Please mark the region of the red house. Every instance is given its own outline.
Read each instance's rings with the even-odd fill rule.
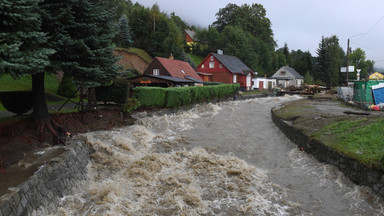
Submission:
[[[176,80],[185,82],[187,81],[193,84],[196,83],[202,83],[203,81],[190,64],[186,62],[173,59],[173,55],[169,58],[156,57],[144,72],[145,75],[149,75],[161,79],[168,79],[172,78],[172,80]]]
[[[210,53],[196,68],[197,72],[204,81],[210,81],[226,83],[232,84],[233,83],[240,83],[241,89],[246,90],[250,90],[252,85],[252,79],[253,71],[241,61],[241,60],[234,56],[224,55],[220,49],[217,54],[215,53]]]

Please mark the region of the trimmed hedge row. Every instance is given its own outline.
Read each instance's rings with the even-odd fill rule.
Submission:
[[[223,85],[200,86],[185,87],[171,88],[147,87],[138,87],[134,88],[134,97],[139,101],[141,106],[148,107],[164,107],[173,108],[211,100],[228,96],[237,92],[239,88],[239,84],[221,84]]]
[[[148,107],[153,107],[158,106],[163,107],[164,105],[165,98],[166,94],[166,90],[165,88],[155,87],[137,87],[133,89],[134,95],[135,98],[139,101],[141,106]]]

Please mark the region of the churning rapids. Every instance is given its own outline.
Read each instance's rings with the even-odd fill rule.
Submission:
[[[63,197],[59,208],[50,215],[179,215],[332,215],[383,215],[384,211],[382,200],[373,194],[369,188],[359,186],[351,182],[332,166],[320,163],[310,155],[302,152],[280,132],[271,119],[270,109],[288,101],[300,99],[296,96],[275,98],[265,98],[197,105],[187,111],[180,111],[174,114],[154,116],[147,116],[145,112],[137,114],[137,121],[135,125],[108,131],[93,132],[81,135],[92,149],[91,161],[88,167],[88,180],[82,184],[74,195]],[[47,210],[40,209],[33,213],[37,215],[48,214]]]

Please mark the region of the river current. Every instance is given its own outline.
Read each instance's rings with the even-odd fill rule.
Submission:
[[[272,122],[270,110],[285,102],[300,99],[297,95],[284,97],[264,98],[225,102],[217,104],[199,104],[188,110],[175,113],[149,116],[145,113],[136,114],[137,121],[135,125],[119,128],[114,130],[93,132],[81,135],[92,149],[91,160],[88,166],[88,180],[80,185],[74,195],[62,197],[60,208],[55,212],[40,209],[33,214],[66,215],[187,215],[328,215],[384,215],[383,201],[368,188],[354,184],[333,166],[321,163],[308,154],[299,150]]]

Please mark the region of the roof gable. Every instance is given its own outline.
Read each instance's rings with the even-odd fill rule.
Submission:
[[[196,33],[194,31],[190,30],[185,30],[185,33],[193,40],[195,40],[195,37]]]
[[[247,74],[252,71],[248,66],[243,63],[240,59],[234,56],[225,55],[212,53],[212,55],[228,69],[231,73],[242,74]]]
[[[192,67],[189,63],[182,61],[165,58],[157,57],[154,59],[160,62],[160,63],[170,75],[170,76],[184,79],[188,79],[188,77],[191,77],[196,80],[201,81],[203,80],[200,77]]]
[[[277,78],[290,77],[296,79],[303,79],[303,75],[302,77],[297,71],[292,68],[287,66],[284,66],[282,67],[276,72],[275,73],[271,78]],[[282,75],[282,72],[286,72],[286,74],[284,75]]]

